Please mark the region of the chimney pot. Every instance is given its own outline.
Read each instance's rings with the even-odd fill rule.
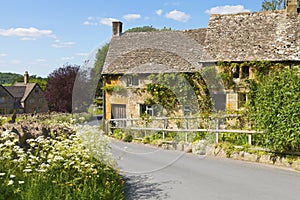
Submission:
[[[118,21],[114,21],[113,20],[112,25],[113,36],[120,36],[122,33],[122,22]]]

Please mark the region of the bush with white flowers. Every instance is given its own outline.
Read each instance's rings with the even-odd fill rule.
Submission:
[[[109,140],[98,128],[86,125],[84,126],[77,126],[73,134],[60,134],[60,136],[44,138],[43,136],[33,139],[27,139],[28,147],[25,149],[20,147],[14,134],[8,131],[0,132],[0,200],[5,199],[97,199],[124,199],[123,188],[123,182],[114,168],[115,163],[109,150]],[[68,127],[71,127],[69,123]]]

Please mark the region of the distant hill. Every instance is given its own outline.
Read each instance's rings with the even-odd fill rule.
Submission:
[[[4,73],[0,72],[0,84],[2,84],[9,85],[14,83],[15,81],[16,80],[24,77],[23,76],[23,75],[18,74],[14,73]]]

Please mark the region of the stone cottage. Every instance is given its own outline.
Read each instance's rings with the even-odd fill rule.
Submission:
[[[13,99],[11,97],[9,101],[10,107],[12,103],[13,105],[13,110],[15,110],[19,113],[36,113],[47,112],[48,110],[48,105],[46,99],[45,99],[43,90],[40,87],[38,83],[29,83],[29,76],[28,72],[25,72],[24,77],[24,82],[17,82],[12,86],[5,86],[6,91],[8,92]],[[5,109],[10,112],[11,112],[12,109],[8,109],[8,107]],[[4,113],[7,114],[7,112]]]
[[[122,33],[122,22],[113,22],[113,34],[102,73],[105,87],[121,86],[127,88],[126,92],[105,92],[104,105],[104,119],[119,118],[134,118],[141,115],[141,111],[149,114],[153,114],[151,106],[145,104],[145,96],[136,94],[134,88],[142,88],[149,83],[148,75],[163,73],[192,73],[204,71],[207,66],[213,67],[217,75],[222,72],[222,68],[217,66],[217,62],[228,62],[241,63],[255,61],[268,61],[272,63],[281,63],[287,66],[300,65],[300,17],[297,7],[297,0],[287,0],[286,10],[219,15],[215,14],[211,15],[207,28],[179,31],[139,32],[135,33],[129,32]],[[230,78],[239,86],[234,88],[227,88],[224,84],[213,89],[212,79],[218,78],[203,73],[203,78],[210,89],[210,93],[218,110],[240,110],[247,100],[247,87],[243,83],[245,79],[254,79],[255,69],[250,65],[238,65],[230,70]]]
[[[0,114],[8,114],[13,112],[14,108],[14,98],[7,90],[4,86],[0,85]]]

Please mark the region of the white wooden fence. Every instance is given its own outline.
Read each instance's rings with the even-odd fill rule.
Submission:
[[[128,131],[145,131],[143,132],[152,131],[162,132],[162,138],[165,139],[165,133],[173,132],[178,133],[185,133],[185,142],[187,142],[190,133],[201,132],[205,132],[215,134],[215,142],[218,143],[220,133],[229,133],[244,134],[248,135],[248,144],[252,145],[252,134],[259,134],[263,133],[252,130],[244,130],[230,129],[226,129],[222,123],[219,123],[229,118],[238,118],[240,115],[224,115],[223,117],[215,118],[213,119],[209,117],[204,118],[202,117],[172,117],[174,118],[166,117],[154,118],[140,119],[130,119],[132,118],[124,119],[111,119],[106,121],[105,126],[106,133],[108,133],[113,129],[119,128]]]

